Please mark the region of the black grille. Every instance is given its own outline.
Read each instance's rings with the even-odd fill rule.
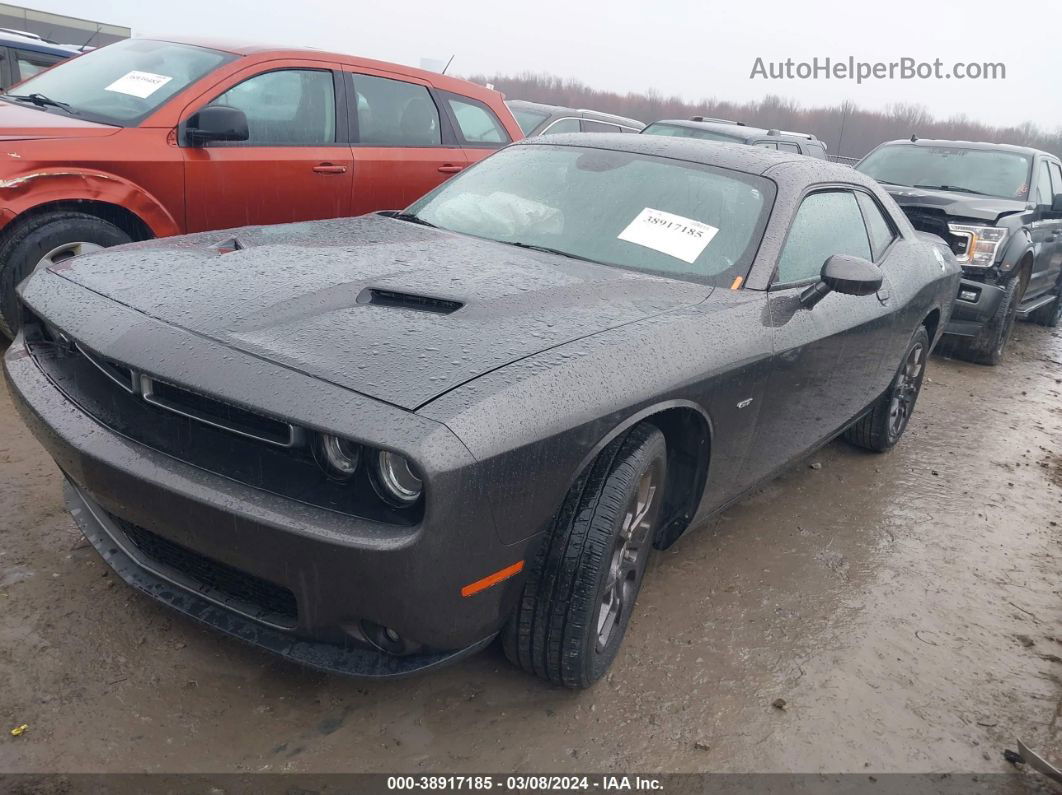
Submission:
[[[290,590],[209,558],[127,521],[112,516],[115,522],[138,550],[152,561],[188,580],[199,592],[209,595],[254,618],[289,627],[295,626],[297,616],[297,601]]]

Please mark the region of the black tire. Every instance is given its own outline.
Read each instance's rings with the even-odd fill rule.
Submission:
[[[924,326],[920,326],[906,349],[898,369],[888,388],[875,403],[870,412],[845,431],[844,438],[853,445],[878,452],[884,452],[892,448],[903,435],[920,393],[930,350],[929,336]]]
[[[508,658],[524,670],[556,684],[574,688],[588,687],[605,674],[620,647],[645,570],[660,516],[666,481],[666,444],[663,434],[651,424],[640,424],[623,437],[609,444],[570,491],[550,533],[531,563],[517,608],[502,633],[503,647]],[[631,522],[632,516],[641,513],[641,499],[649,491],[642,522]],[[656,488],[646,489],[646,478]]]
[[[1058,285],[1055,290],[1055,297],[1053,301],[1037,310],[1031,315],[1031,319],[1039,324],[1049,328],[1056,328],[1062,321],[1062,285]]]
[[[952,342],[950,349],[956,357],[975,363],[995,366],[1001,362],[1005,348],[1014,326],[1016,315],[1021,298],[1020,291],[1023,280],[1018,276],[1014,276],[1007,285],[1003,298],[996,313],[984,327],[979,334],[973,337],[955,338]]]
[[[0,333],[12,339],[19,327],[19,314],[15,287],[28,276],[45,255],[62,246],[77,243],[88,243],[98,246],[107,247],[130,242],[132,238],[117,226],[90,214],[74,211],[55,211],[45,213],[20,221],[16,220],[0,242]]]

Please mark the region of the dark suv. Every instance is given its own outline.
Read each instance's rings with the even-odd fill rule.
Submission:
[[[1062,318],[1062,166],[1058,157],[1040,150],[1010,145],[937,140],[912,140],[888,142],[871,151],[855,168],[882,183],[918,229],[937,234],[948,242],[963,267],[964,275],[947,333],[952,336],[946,346],[962,357],[983,364],[998,364],[1016,318],[1029,319],[1054,328]]]
[[[820,159],[826,159],[826,149],[824,144],[812,134],[751,127],[742,122],[696,116],[688,120],[662,120],[651,123],[642,130],[642,134],[694,138],[729,143],[745,144],[808,156]]]

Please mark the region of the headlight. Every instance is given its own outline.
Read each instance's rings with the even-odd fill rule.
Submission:
[[[340,480],[349,480],[354,474],[360,461],[361,451],[360,445],[345,439],[329,434],[317,434],[314,445],[314,454],[318,463],[330,477]]]
[[[998,253],[1007,237],[1009,231],[1005,228],[948,223],[949,231],[954,235],[967,240],[965,253],[957,254],[958,261],[965,265],[988,268],[992,266]]]
[[[420,497],[423,489],[423,483],[414,470],[410,462],[402,455],[388,451],[378,451],[373,471],[373,483],[380,498],[395,507],[403,507],[414,504]]]

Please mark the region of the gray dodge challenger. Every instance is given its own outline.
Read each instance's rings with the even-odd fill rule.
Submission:
[[[63,471],[68,508],[99,554],[131,586],[216,629],[319,669],[373,677],[397,676],[450,663],[500,638],[508,658],[527,671],[568,687],[586,687],[604,675],[622,642],[650,555],[838,434],[866,449],[885,452],[903,435],[922,386],[928,355],[949,318],[961,271],[945,242],[916,230],[877,183],[846,167],[757,148],[649,136],[571,135],[532,139],[503,149],[403,210],[348,219],[214,232],[128,245],[78,257],[36,272],[21,287],[22,332],[5,354],[5,370],[21,415]]]

